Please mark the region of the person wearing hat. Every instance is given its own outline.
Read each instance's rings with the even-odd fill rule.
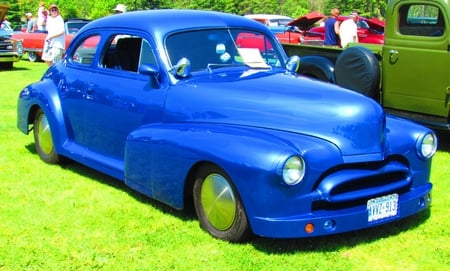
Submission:
[[[340,35],[341,47],[343,48],[347,46],[349,42],[358,42],[357,28],[357,24],[356,23],[358,19],[358,13],[356,12],[352,12],[349,16],[349,18],[343,21],[340,26],[340,31],[339,29]]]
[[[49,66],[61,59],[65,49],[65,38],[64,21],[60,14],[59,8],[55,4],[51,4],[49,8],[49,15],[47,19],[47,24],[46,26],[48,33],[45,40],[44,48],[42,58],[47,64]]]
[[[27,12],[25,15],[27,19],[27,25],[26,32],[28,32],[29,33],[34,31],[35,29],[36,31],[37,25],[36,18],[34,18],[31,12]]]
[[[126,11],[127,10],[125,5],[123,4],[117,4],[117,5],[114,9],[114,13],[116,14],[125,13]]]

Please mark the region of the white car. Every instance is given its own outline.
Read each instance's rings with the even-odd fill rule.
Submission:
[[[264,24],[267,26],[285,26],[285,25],[293,20],[293,18],[286,16],[281,15],[265,14],[249,14],[243,16],[254,20],[255,20]]]

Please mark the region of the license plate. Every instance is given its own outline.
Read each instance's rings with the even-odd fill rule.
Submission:
[[[368,222],[372,222],[386,218],[396,216],[398,213],[398,194],[394,193],[396,194],[391,194],[371,199],[367,201],[368,218]]]

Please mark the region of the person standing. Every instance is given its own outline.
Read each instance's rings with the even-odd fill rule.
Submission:
[[[348,43],[353,42],[358,42],[357,27],[357,26],[356,22],[358,18],[358,14],[356,12],[352,12],[349,16],[350,17],[341,23],[339,32],[340,34],[341,47],[346,47]]]
[[[36,24],[36,20],[33,16],[31,12],[29,12],[25,14],[25,15],[27,19],[27,25],[26,32],[28,32],[29,33],[35,31],[37,26]]]
[[[46,37],[44,47],[44,51],[42,56],[42,60],[46,62],[48,66],[50,66],[61,59],[65,49],[65,40],[64,21],[60,14],[58,7],[54,4],[52,4],[49,9],[50,16],[48,16],[46,26],[48,33]]]
[[[337,19],[338,15],[339,17],[340,12],[338,8],[333,8],[330,13],[331,13],[331,17],[326,20],[325,23],[325,32],[324,45],[327,46],[339,46],[339,22]]]
[[[39,31],[45,31],[46,29],[46,24],[48,12],[47,11],[45,8],[45,3],[41,1],[39,4],[38,10],[37,13],[37,27]]]

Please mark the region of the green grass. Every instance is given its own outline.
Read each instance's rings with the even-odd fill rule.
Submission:
[[[280,240],[257,238],[245,244],[232,244],[214,239],[200,229],[197,220],[189,213],[174,210],[134,192],[119,181],[75,163],[68,164],[64,167],[47,165],[40,160],[35,152],[32,135],[24,136],[16,127],[16,102],[19,91],[28,83],[38,80],[46,68],[44,63],[31,63],[23,59],[10,71],[0,71],[2,84],[0,108],[0,270],[269,270],[371,270],[450,270],[450,232],[449,201],[450,146],[448,134],[440,134],[441,147],[433,162],[432,181],[434,185],[432,206],[430,210],[401,221],[375,228],[350,233],[318,238]]]

